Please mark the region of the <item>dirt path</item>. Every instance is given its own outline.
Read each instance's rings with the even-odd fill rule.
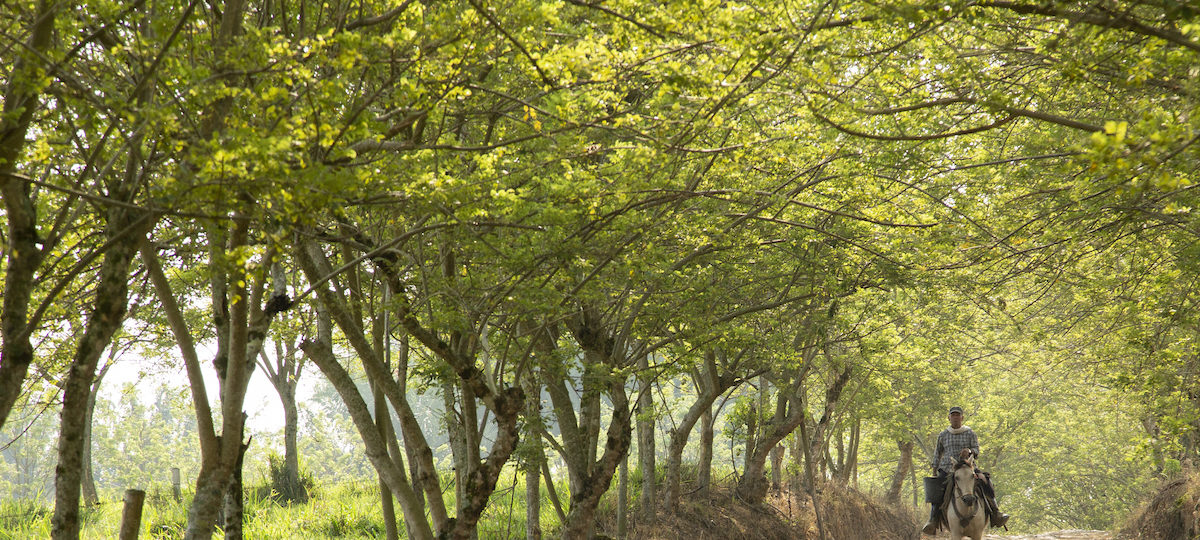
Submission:
[[[988,535],[984,536],[984,540],[1112,540],[1112,533],[1105,531],[1068,530],[1045,533],[1026,535]]]

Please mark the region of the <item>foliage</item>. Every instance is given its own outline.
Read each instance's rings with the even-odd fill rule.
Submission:
[[[1110,527],[1150,483],[1200,458],[1197,165],[1200,161],[1200,11],[1184,4],[1140,2],[675,2],[433,2],[166,3],[149,10],[94,0],[65,13],[55,3],[9,2],[0,7],[9,62],[0,62],[5,107],[0,122],[0,187],[4,188],[5,355],[35,349],[29,374],[5,357],[3,402],[23,405],[0,419],[7,439],[29,428],[0,461],[0,489],[25,497],[42,496],[49,486],[53,410],[92,305],[99,301],[98,260],[144,240],[106,236],[122,211],[156,220],[150,236],[196,340],[219,345],[218,371],[226,371],[232,337],[263,338],[268,331],[228,332],[228,306],[245,306],[252,285],[276,281],[290,288],[267,295],[288,321],[318,321],[317,311],[347,306],[334,336],[300,324],[269,331],[301,344],[329,337],[356,385],[344,399],[370,396],[368,385],[396,384],[387,418],[397,425],[406,399],[432,450],[440,490],[487,467],[484,518],[499,519],[522,479],[503,474],[517,388],[557,384],[577,408],[526,438],[513,457],[527,462],[543,442],[588,457],[571,474],[591,476],[598,453],[625,447],[601,442],[601,429],[620,430],[635,377],[654,380],[654,410],[629,413],[673,427],[697,396],[692,380],[708,354],[745,357],[728,365],[734,384],[718,417],[720,460],[745,460],[746,426],[770,423],[775,394],[795,385],[818,435],[814,454],[830,468],[861,462],[854,480],[878,490],[897,469],[897,443],[916,442],[916,471],[922,471],[948,403],[966,406],[1006,506],[1028,527]],[[98,404],[93,432],[97,481],[106,488],[161,483],[169,466],[198,469],[197,422],[182,388],[130,388]],[[300,453],[322,485],[375,475],[365,442],[340,397],[323,379],[301,413]],[[177,364],[171,330],[134,267],[128,336],[141,340],[144,355]],[[296,517],[321,534],[378,534],[365,498]],[[838,406],[821,410],[840,373],[851,375]],[[275,463],[254,448],[247,466],[274,478]],[[225,410],[227,428],[237,427],[240,397]],[[360,338],[391,364],[375,368]],[[593,437],[568,441],[571,422]],[[299,269],[313,253],[330,266]],[[841,461],[847,448],[862,448],[860,458]],[[650,356],[649,373],[633,367]]]

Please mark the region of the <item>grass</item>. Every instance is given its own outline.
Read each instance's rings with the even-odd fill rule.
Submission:
[[[323,538],[372,539],[384,537],[386,530],[380,506],[380,492],[377,482],[362,481],[335,485],[315,486],[309,502],[302,504],[279,504],[273,500],[268,489],[252,487],[246,489],[244,533],[247,538],[296,539]],[[524,475],[506,468],[478,527],[481,538],[525,538],[525,518]],[[26,500],[22,501],[0,501],[0,540],[36,538],[49,538],[51,528],[52,504],[41,501]],[[140,538],[169,539],[182,538],[186,528],[188,507],[174,501],[169,494],[154,492],[147,495],[142,516]],[[81,539],[114,539],[119,532],[123,503],[119,497],[83,510]],[[559,528],[559,519],[543,487],[541,506],[541,526],[548,537]],[[448,488],[444,498],[449,512],[454,513],[453,478],[444,478],[442,484]],[[559,482],[559,495],[565,504],[567,496],[565,482]],[[400,536],[407,537],[401,522]],[[184,493],[184,504],[189,500],[190,494]],[[396,515],[401,516],[398,503]]]

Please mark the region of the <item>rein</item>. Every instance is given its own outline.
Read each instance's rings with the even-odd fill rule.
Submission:
[[[960,500],[965,498],[967,494],[964,493],[962,488],[956,480],[954,484],[955,497],[952,498],[951,505],[954,511],[959,517],[960,527],[966,528],[970,522],[977,514],[981,505],[978,496],[975,502],[970,504],[962,503],[972,510],[968,513],[961,511],[958,505]],[[972,466],[965,464],[955,468],[960,468],[963,466]],[[972,496],[975,490],[972,490]]]

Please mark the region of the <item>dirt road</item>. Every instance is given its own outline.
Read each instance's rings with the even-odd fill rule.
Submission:
[[[1112,533],[1104,531],[1067,530],[1045,533],[1026,535],[1013,535],[1009,536],[995,535],[988,535],[984,536],[984,540],[1112,540]]]

